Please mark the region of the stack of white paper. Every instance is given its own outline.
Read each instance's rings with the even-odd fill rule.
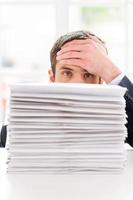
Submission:
[[[8,149],[9,153],[8,162],[8,172],[21,172],[64,173],[76,173],[93,171],[94,172],[118,172],[123,169],[125,162],[125,158],[124,141],[127,133],[125,126],[126,121],[125,106],[125,102],[123,96],[125,92],[125,88],[116,86],[81,84],[77,84],[53,83],[55,84],[39,85],[16,85],[11,87],[10,111],[8,131],[9,138],[9,144]]]

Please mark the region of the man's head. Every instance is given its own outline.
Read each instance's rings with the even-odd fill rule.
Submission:
[[[93,40],[93,39],[95,40],[96,39],[101,46],[107,48],[104,46],[104,42],[98,37],[91,33],[87,31],[74,31],[76,32],[71,32],[67,34],[62,36],[56,41],[51,50],[50,55],[51,66],[51,70],[49,70],[50,81],[55,82],[62,82],[81,83],[94,83],[99,84],[102,82],[100,77],[90,73],[86,70],[85,69],[75,65],[69,65],[61,64],[57,59],[57,53],[61,50],[64,45],[68,44],[72,41],[77,40],[84,40],[89,38]]]

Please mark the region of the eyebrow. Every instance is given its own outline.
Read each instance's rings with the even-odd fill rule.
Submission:
[[[83,69],[82,71],[87,72],[85,73],[89,73],[87,70]]]
[[[64,69],[72,71],[74,70],[68,67],[63,66],[61,69],[61,70]]]
[[[74,71],[74,70],[68,67],[63,66],[60,70],[64,69],[67,70]],[[82,69],[82,71],[85,73],[89,73],[87,74],[94,75],[90,73],[86,70],[86,69]]]
[[[84,69],[83,68],[83,72],[90,74],[88,75],[93,75],[93,74]]]

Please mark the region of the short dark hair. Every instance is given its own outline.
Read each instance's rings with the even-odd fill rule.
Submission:
[[[78,31],[70,32],[60,37],[59,38],[54,44],[50,52],[50,58],[51,66],[53,73],[55,73],[55,69],[57,61],[56,60],[57,52],[60,51],[62,46],[68,42],[69,42],[76,39],[80,40],[90,38],[90,36],[96,37],[101,43],[105,45],[105,42],[98,37],[92,33],[88,31],[86,31],[80,30],[82,31]],[[107,50],[105,46],[106,52]]]

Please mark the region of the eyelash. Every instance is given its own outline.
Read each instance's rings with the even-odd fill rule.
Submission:
[[[71,71],[67,70],[66,70],[62,72],[63,75],[69,78],[70,78],[74,75],[73,74]],[[94,77],[92,74],[86,73],[84,74],[83,75],[84,79],[89,79]],[[88,75],[87,76],[87,77],[84,76]]]
[[[93,78],[93,75],[88,73],[84,74],[84,76],[85,80],[86,79],[91,78]],[[87,77],[85,78],[85,75],[87,75]]]

